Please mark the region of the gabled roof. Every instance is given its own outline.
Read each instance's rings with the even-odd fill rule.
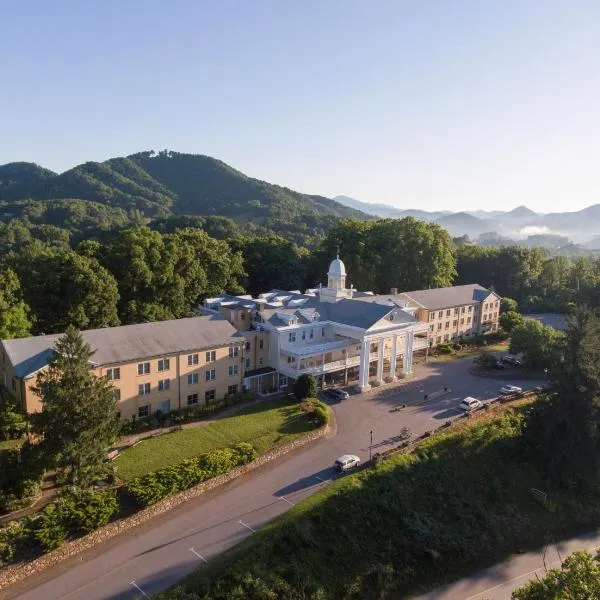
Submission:
[[[478,284],[465,285],[425,290],[410,291],[399,294],[419,305],[430,310],[435,310],[476,303],[480,302],[494,292],[485,288]]]
[[[219,317],[211,316],[196,317],[83,331],[82,336],[95,353],[90,360],[97,365],[103,365],[127,362],[176,353],[226,345],[243,339],[229,322]],[[17,377],[25,377],[34,373],[46,365],[52,355],[54,346],[62,334],[7,340],[3,340],[2,344],[16,372]]]

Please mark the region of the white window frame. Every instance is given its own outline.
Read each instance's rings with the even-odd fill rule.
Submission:
[[[208,381],[212,381],[216,380],[216,370],[214,369],[209,369],[205,371],[205,380]]]
[[[160,392],[165,391],[170,389],[170,379],[164,379],[158,381],[158,391]]]
[[[205,362],[207,363],[216,362],[216,352],[217,351],[214,350],[210,351],[206,351],[205,356]]]
[[[189,354],[187,358],[188,358],[187,362],[188,366],[192,366],[200,364],[199,363],[199,355],[196,353],[192,354]]]
[[[199,383],[199,375],[196,371],[195,373],[191,373],[187,375],[187,381],[188,385],[195,385]]]
[[[168,358],[158,359],[158,364],[157,366],[158,372],[162,372],[170,370],[170,359]]]
[[[150,362],[141,362],[143,363],[138,363],[137,367],[138,371],[138,376],[150,374],[151,371]]]
[[[107,369],[106,373],[106,377],[108,380],[115,381],[120,380],[120,367],[113,367],[115,368],[111,368]]]
[[[143,396],[150,395],[151,393],[151,383],[147,382],[138,385],[138,394],[139,396]]]

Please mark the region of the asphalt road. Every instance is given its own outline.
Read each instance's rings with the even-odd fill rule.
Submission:
[[[497,396],[499,387],[505,383],[519,384],[518,380],[502,381],[474,377],[469,372],[471,359],[423,365],[412,378],[399,383],[385,385],[364,394],[355,395],[333,406],[337,428],[337,433],[300,452],[287,456],[229,484],[223,488],[188,503],[134,530],[22,582],[0,593],[0,598],[26,600],[130,600],[148,597],[170,586],[220,553],[236,544],[335,478],[332,463],[340,454],[355,453],[365,461],[369,456],[370,431],[373,430],[373,452],[389,448],[401,442],[400,431],[407,426],[415,436],[459,415],[458,404],[467,395],[485,400]],[[533,387],[537,382],[528,381],[520,384],[523,388]],[[408,404],[405,409],[393,410],[402,403]],[[445,386],[451,391],[441,395]],[[424,394],[431,398],[424,402]]]
[[[570,554],[576,551],[588,550],[593,553],[600,545],[600,532],[594,532],[555,544],[550,545],[535,552],[515,556],[500,564],[473,574],[464,579],[419,597],[414,600],[510,600],[512,591],[522,586],[535,577],[543,578],[547,570],[560,567],[563,560]]]

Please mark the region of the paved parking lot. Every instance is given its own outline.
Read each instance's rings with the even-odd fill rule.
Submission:
[[[341,402],[332,404],[337,427],[336,434],[302,451],[265,466],[250,476],[238,479],[217,491],[188,503],[130,533],[108,542],[47,572],[43,572],[0,594],[0,598],[18,598],[22,600],[127,600],[146,597],[165,589],[221,552],[234,545],[337,477],[332,467],[333,461],[342,454],[357,454],[363,460],[368,459],[371,430],[373,434],[373,451],[388,449],[403,441],[402,430],[407,427],[415,437],[460,414],[458,404],[466,396],[474,396],[485,401],[497,396],[499,387],[505,383],[517,384],[525,389],[533,387],[538,382],[513,380],[501,381],[473,376],[470,372],[471,359],[422,365],[412,378],[377,388],[363,394],[356,394]]]

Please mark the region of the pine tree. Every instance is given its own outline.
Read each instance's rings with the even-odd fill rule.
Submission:
[[[54,354],[46,369],[38,374],[35,391],[42,399],[42,412],[36,420],[36,431],[42,435],[41,450],[49,466],[62,470],[68,483],[86,488],[103,473],[105,465],[107,450],[118,434],[118,421],[116,415],[116,403],[112,387],[108,381],[93,374],[90,369],[90,363],[93,352],[80,333],[70,326],[65,335],[57,341]]]

